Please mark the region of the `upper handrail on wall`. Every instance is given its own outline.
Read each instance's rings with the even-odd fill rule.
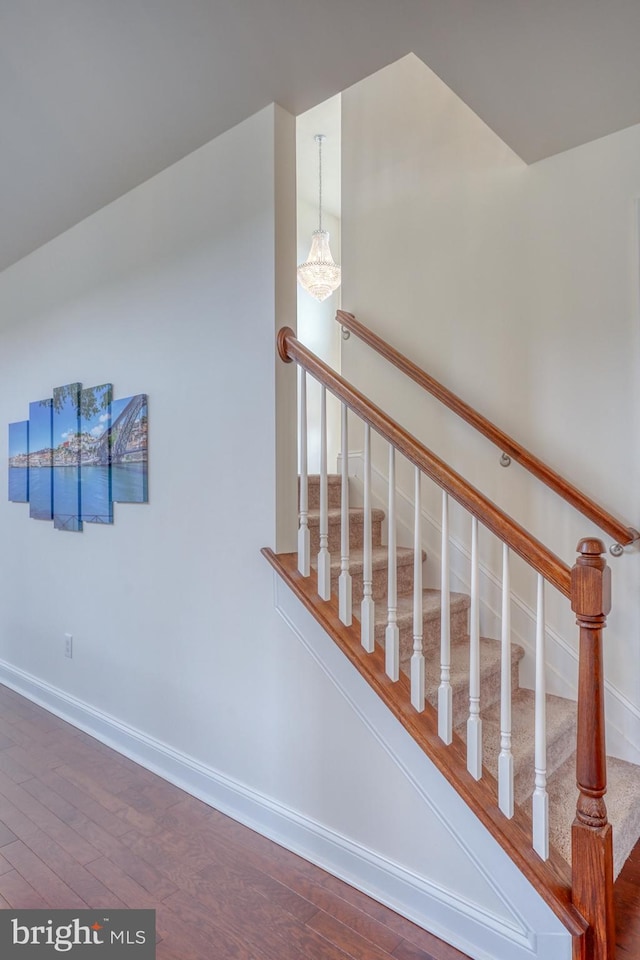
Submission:
[[[298,340],[290,327],[282,327],[278,334],[278,351],[281,359],[287,362],[295,361],[372,427],[412,463],[444,489],[458,502],[565,596],[571,597],[571,570],[564,562],[431,451],[309,350]]]
[[[640,532],[627,526],[566,480],[468,404],[365,326],[353,314],[338,309],[336,317],[338,323],[388,360],[420,386],[480,432],[512,459],[516,461],[609,535],[620,545],[626,545],[640,539]]]

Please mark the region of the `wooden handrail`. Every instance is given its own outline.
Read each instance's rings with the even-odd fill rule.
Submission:
[[[338,309],[335,320],[394,365],[415,382],[485,436],[512,459],[519,463],[561,497],[613,538],[617,544],[627,545],[640,538],[640,532],[627,526],[554,471],[547,465],[446,387],[427,373],[356,319],[355,315]]]
[[[290,327],[282,327],[278,334],[278,349],[280,357],[287,362],[295,361],[311,374],[362,419],[369,424],[411,462],[434,481],[523,559],[566,597],[571,597],[571,570],[566,564],[430,450],[370,401],[359,391],[305,347],[297,338]]]

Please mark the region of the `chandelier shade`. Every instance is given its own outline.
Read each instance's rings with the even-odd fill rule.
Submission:
[[[311,247],[307,260],[298,266],[297,273],[299,283],[307,292],[317,300],[321,302],[331,295],[341,284],[341,268],[333,259],[329,245],[329,232],[323,229],[322,220],[322,143],[326,137],[319,133],[314,139],[318,144],[319,194],[319,225],[317,230],[313,232]]]
[[[298,267],[297,272],[298,280],[303,288],[319,301],[323,301],[339,287],[341,282],[341,270],[339,265],[334,262],[329,245],[329,232],[324,230],[316,230],[312,235],[312,241],[309,255],[306,261]]]

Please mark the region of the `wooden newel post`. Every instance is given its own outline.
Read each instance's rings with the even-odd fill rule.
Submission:
[[[606,790],[606,768],[603,653],[602,635],[611,606],[610,570],[603,555],[606,548],[599,539],[587,538],[578,543],[578,558],[572,570],[571,587],[571,603],[580,631],[576,777],[579,793],[575,818],[572,828],[572,845],[573,903],[591,926],[591,948],[587,954],[588,960],[613,960],[615,953],[615,923],[613,899],[613,873],[612,828],[608,821],[604,797]]]

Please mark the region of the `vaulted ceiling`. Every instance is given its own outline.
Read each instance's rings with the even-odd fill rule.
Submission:
[[[0,0],[0,270],[273,100],[296,115],[411,51],[418,55],[526,161],[532,162],[640,121],[640,0],[409,0],[45,0]]]

